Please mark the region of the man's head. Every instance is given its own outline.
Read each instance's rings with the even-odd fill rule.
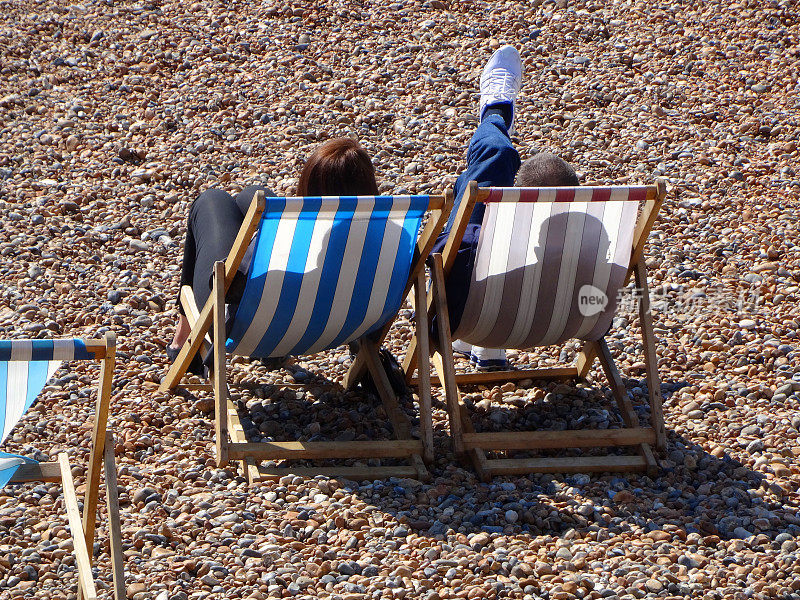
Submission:
[[[518,170],[515,181],[517,187],[545,187],[576,186],[580,185],[576,172],[567,162],[551,153],[541,151],[525,161]]]

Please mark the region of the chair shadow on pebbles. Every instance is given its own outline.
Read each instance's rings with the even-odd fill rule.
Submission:
[[[463,534],[462,542],[477,552],[497,535],[509,534],[551,537],[603,541],[632,530],[657,542],[670,541],[691,546],[727,544],[734,550],[762,546],[776,551],[800,534],[800,516],[788,497],[793,493],[791,486],[772,480],[720,450],[710,451],[668,428],[667,451],[659,456],[660,473],[652,478],[644,474],[536,474],[495,478],[489,483],[480,482],[473,471],[459,467],[445,446],[430,484],[406,479],[356,482],[341,480],[337,484],[373,507],[372,518],[389,543],[410,533],[443,541],[451,534]],[[527,408],[494,409],[490,415],[501,414],[499,426],[538,426],[528,416]],[[547,403],[552,405],[549,412],[565,422],[574,417],[574,397],[557,392]],[[661,384],[668,407],[671,403],[670,395],[686,386],[686,382]],[[646,394],[638,380],[625,380],[630,392]],[[584,409],[587,419],[600,418],[605,407]],[[609,390],[596,390],[609,407],[614,403]],[[557,423],[542,417],[538,419],[544,427]],[[648,418],[643,410],[639,418]],[[560,553],[567,559],[568,550]]]
[[[346,351],[337,357],[336,350],[298,359],[289,359],[285,365],[274,369],[263,366],[259,361],[236,357],[232,362],[231,377],[237,382],[231,388],[231,399],[237,411],[248,442],[295,441],[311,442],[324,441],[352,441],[376,439],[391,439],[395,436],[392,424],[376,391],[362,384],[349,391],[340,382],[352,362]],[[270,468],[295,467],[299,468],[344,466],[373,467],[402,465],[402,459],[383,458],[363,459],[347,459],[283,462],[265,461],[264,466]],[[411,426],[412,434],[419,435],[419,416],[413,405],[410,388],[397,389],[400,408]],[[213,419],[214,401],[210,393],[195,394],[193,389],[179,388],[175,391],[188,400],[200,413],[211,413]],[[214,431],[209,429],[209,439]]]

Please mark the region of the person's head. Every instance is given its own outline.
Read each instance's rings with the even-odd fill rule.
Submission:
[[[378,191],[373,164],[365,150],[355,141],[349,138],[336,138],[325,142],[316,148],[309,157],[300,176],[297,192],[299,196],[346,195],[354,196],[361,195],[378,195]]]
[[[515,184],[519,187],[545,187],[576,186],[580,185],[576,172],[567,162],[552,153],[540,152],[525,161],[520,167],[516,176]]]

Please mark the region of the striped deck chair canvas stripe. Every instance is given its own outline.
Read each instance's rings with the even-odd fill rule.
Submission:
[[[1,429],[0,443],[4,442],[7,437],[26,412],[33,404],[46,383],[64,361],[91,358],[82,339],[53,340],[21,340],[0,341],[0,424]],[[8,482],[21,464],[34,460],[0,451],[0,489]]]
[[[382,327],[400,308],[409,274],[421,221],[429,201],[429,196],[395,196],[391,197],[337,197],[267,198],[242,299],[238,307],[226,344],[227,351],[233,354],[262,357],[309,354],[344,344]]]
[[[597,188],[490,189],[467,301],[461,321],[453,336],[475,345],[493,348],[529,348],[561,343],[572,338],[590,341],[598,340],[608,329],[615,314],[617,295],[627,273],[640,200],[646,196],[646,188],[601,187]]]

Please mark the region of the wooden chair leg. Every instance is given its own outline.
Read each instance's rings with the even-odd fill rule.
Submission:
[[[107,431],[104,454],[105,458],[104,465],[106,485],[106,498],[108,517],[108,521],[113,579],[113,594],[114,600],[126,600],[126,589],[124,579],[124,560],[121,537],[121,529],[118,492],[117,476],[114,452],[115,445],[113,435]]]
[[[478,447],[467,450],[467,451],[474,468],[482,481],[488,483],[493,477],[493,472],[490,466],[484,449]],[[462,430],[466,433],[475,433],[475,429],[468,411],[466,407],[459,401],[459,413],[461,421]]]
[[[228,423],[227,410],[228,404],[226,376],[225,326],[224,309],[225,305],[224,264],[221,260],[214,264],[214,274],[212,294],[214,298],[213,321],[213,348],[214,356],[212,385],[214,390],[215,404],[215,423],[217,464],[221,467],[227,465],[228,461],[227,447],[228,443]]]
[[[634,428],[639,428],[638,417],[628,397],[626,388],[616,367],[605,339],[601,338],[594,346],[604,371],[610,383],[614,397],[618,404],[623,420],[627,427]],[[638,447],[647,464],[647,472],[652,475],[657,472],[657,463],[649,444],[644,443]]]
[[[97,596],[91,569],[91,556],[83,530],[78,502],[68,457],[66,453],[60,453],[57,458],[60,467],[65,504],[69,526],[71,531],[76,562],[78,570],[78,582],[79,596],[87,600],[96,600]]]
[[[238,412],[230,397],[230,389],[226,390],[227,400],[227,409],[229,433],[231,438],[234,443],[247,443],[247,439],[242,425],[238,415]],[[255,461],[251,458],[246,458],[241,461],[242,468],[249,485],[259,479],[258,467]]]
[[[365,337],[360,340],[360,353],[364,356],[365,364],[369,370],[391,423],[397,439],[410,439],[411,435],[409,425],[400,407],[394,392],[380,361],[378,350],[374,343]],[[420,455],[412,455],[411,460],[418,474],[419,478],[425,480],[429,478],[429,474]]]
[[[662,396],[660,386],[660,380],[657,369],[656,340],[653,330],[649,291],[645,264],[641,259],[635,266],[636,285],[641,292],[641,298],[639,302],[639,312],[643,341],[651,415],[651,423],[656,435],[656,448],[663,451],[666,446],[666,436],[664,420]]]
[[[414,377],[414,372],[417,367],[418,353],[418,344],[416,335],[414,335],[409,342],[406,352],[401,365],[405,374],[406,382],[410,384]]]
[[[82,527],[85,541],[88,548],[93,548],[95,533],[104,445],[106,441],[106,432],[115,364],[115,335],[110,332],[106,335],[106,353],[101,363],[95,408],[95,417],[92,434],[92,443],[87,471]],[[92,553],[89,557],[90,565],[92,560]]]
[[[434,363],[443,386],[448,408],[450,426],[455,454],[463,454],[464,449],[460,411],[460,399],[455,377],[455,369],[452,350],[452,342],[449,324],[449,316],[445,293],[442,259],[441,254],[434,254],[433,259],[431,292],[433,296],[438,318],[438,351],[434,353]]]
[[[181,287],[180,296],[181,304],[188,322],[191,329],[193,329],[200,317],[200,313],[196,303],[196,299],[193,291],[190,286],[186,285]],[[206,334],[200,350],[205,354],[211,349],[211,341],[210,336]]]
[[[419,342],[420,361],[419,359],[418,389],[420,420],[420,433],[424,448],[423,459],[429,463],[433,461],[433,437],[432,420],[429,340],[427,310],[416,311],[416,338]],[[419,274],[415,283],[415,306],[426,307],[427,301],[425,273],[423,268]]]
[[[349,390],[353,389],[360,381],[367,369],[363,355],[359,352],[354,359],[344,378],[343,387]]]
[[[589,343],[584,343],[584,344],[575,361],[575,366],[577,370],[577,376],[581,379],[586,379],[591,369],[594,360],[597,356],[594,346]]]

